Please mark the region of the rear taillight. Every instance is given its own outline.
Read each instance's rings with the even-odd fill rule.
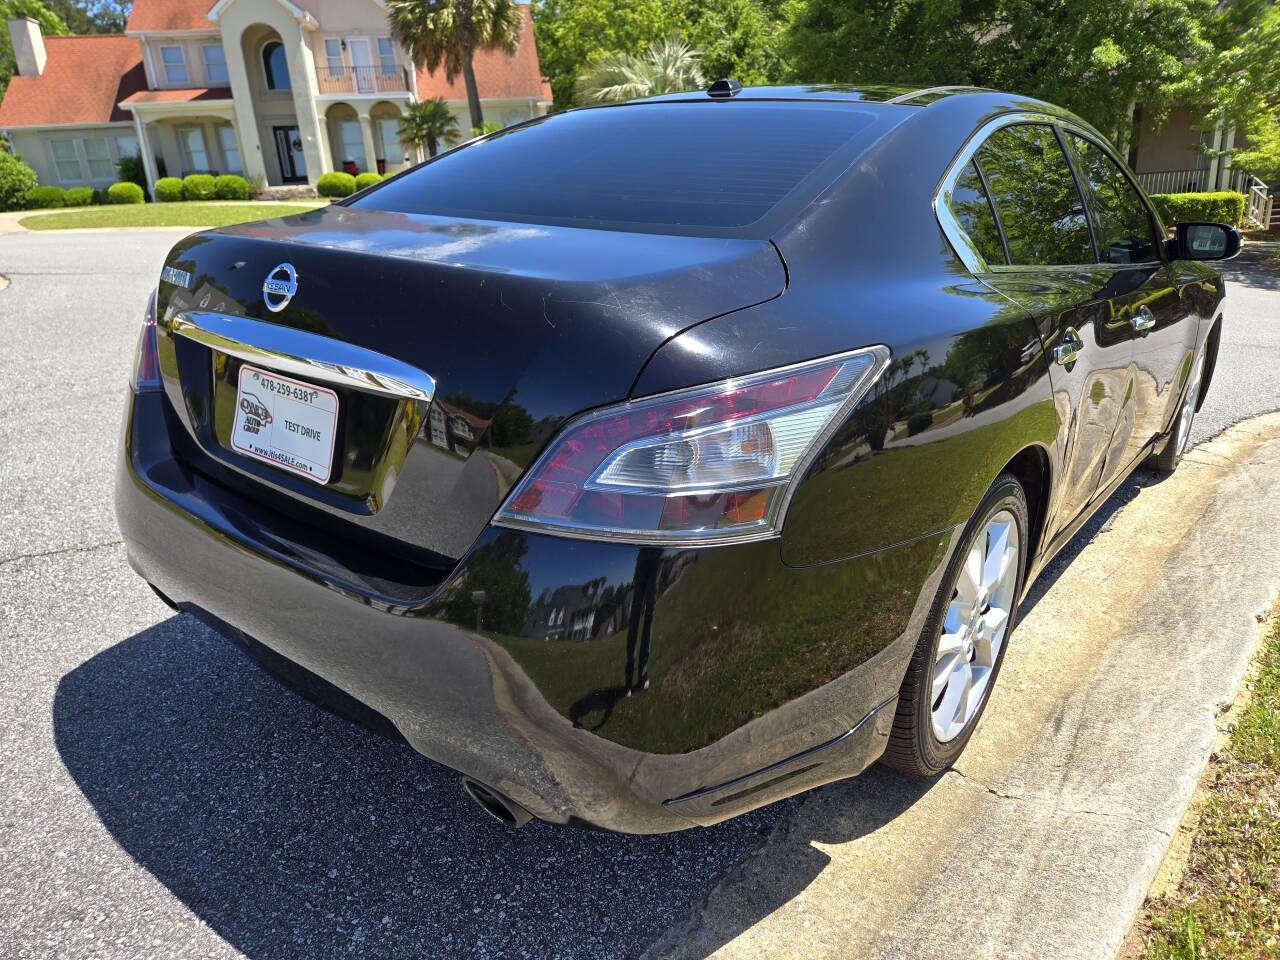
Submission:
[[[159,389],[161,385],[158,362],[156,332],[156,293],[154,290],[149,297],[137,346],[133,382],[134,390],[141,391]]]
[[[726,543],[765,538],[780,532],[793,484],[879,374],[889,357],[887,348],[878,346],[816,361],[614,406],[577,418],[559,434],[510,495],[494,519],[501,525],[563,535],[651,544]]]

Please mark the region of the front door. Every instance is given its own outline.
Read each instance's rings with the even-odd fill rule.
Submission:
[[[1135,425],[1135,399],[1131,388],[1133,345],[1128,319],[1115,301],[1134,292],[1113,286],[1115,268],[1097,262],[1090,222],[1074,174],[1052,125],[1022,122],[996,131],[975,154],[976,168],[988,190],[1009,265],[994,268],[983,280],[1025,308],[1034,320],[1052,362],[1050,377],[1058,407],[1063,476],[1048,518],[1049,533],[1070,523],[1091,501],[1114,461],[1113,450],[1126,448]]]
[[[302,183],[307,181],[303,148],[298,126],[275,126],[273,131],[283,183]]]
[[[1105,475],[1109,478],[1127,469],[1146,449],[1150,441],[1168,428],[1196,339],[1194,312],[1183,305],[1174,267],[1163,262],[1154,217],[1134,184],[1118,163],[1102,146],[1080,134],[1066,131],[1066,141],[1090,209],[1100,260],[1114,271],[1107,290],[1113,323],[1133,342],[1129,389],[1134,393],[1132,430],[1112,444]]]
[[[356,85],[356,93],[371,93],[376,91],[376,85],[370,44],[368,38],[353,38],[348,40],[348,49]]]

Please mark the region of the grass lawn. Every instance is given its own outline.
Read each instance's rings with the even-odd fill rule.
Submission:
[[[18,222],[28,230],[50,230],[82,228],[139,227],[216,227],[306,212],[316,207],[293,204],[230,201],[226,202],[183,202],[93,206],[25,217]]]
[[[1208,793],[1196,830],[1186,874],[1175,894],[1149,904],[1145,945],[1148,960],[1191,960],[1195,958],[1222,958],[1226,960],[1258,960],[1280,956],[1280,623],[1277,619],[1261,654],[1251,699],[1232,731],[1229,747],[1214,757],[1206,782]]]

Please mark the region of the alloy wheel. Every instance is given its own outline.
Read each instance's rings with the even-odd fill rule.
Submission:
[[[1177,450],[1179,458],[1185,451],[1189,442],[1191,425],[1194,417],[1204,365],[1204,354],[1202,350],[1196,358],[1192,369],[1191,378],[1186,389],[1186,394],[1179,415]]]
[[[944,619],[933,666],[931,696],[931,719],[934,736],[943,744],[962,734],[981,707],[1006,637],[1019,574],[1020,531],[1012,512],[1002,509],[989,518],[983,531],[973,542],[963,564]]]

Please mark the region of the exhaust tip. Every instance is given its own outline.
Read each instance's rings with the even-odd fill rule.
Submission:
[[[462,780],[463,788],[470,798],[488,814],[506,826],[518,829],[532,819],[532,815],[521,806],[494,789],[465,776]]]

